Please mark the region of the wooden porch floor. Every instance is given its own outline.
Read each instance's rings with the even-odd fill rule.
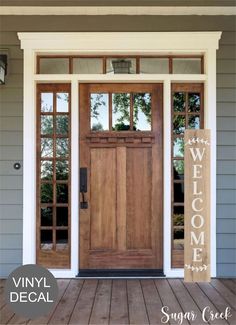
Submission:
[[[210,284],[202,283],[198,284],[194,283],[185,283],[180,279],[134,280],[98,280],[64,279],[58,280],[59,292],[59,297],[58,302],[53,310],[48,315],[32,320],[25,319],[14,314],[5,303],[3,298],[4,280],[1,280],[0,297],[0,324],[143,324],[162,324],[161,319],[163,315],[161,311],[162,306],[169,306],[169,313],[178,312],[184,313],[194,311],[197,316],[196,320],[187,322],[185,319],[182,324],[191,324],[195,325],[208,324],[236,324],[236,279],[212,279]],[[230,307],[232,316],[227,321],[221,320],[210,321],[207,323],[202,320],[202,311],[207,305],[215,313],[225,311],[226,307]],[[177,324],[177,321],[171,320],[167,324]]]

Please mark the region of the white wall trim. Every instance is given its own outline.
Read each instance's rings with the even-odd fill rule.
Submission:
[[[75,277],[79,268],[78,252],[79,238],[78,232],[79,228],[78,188],[79,180],[78,172],[79,168],[78,137],[79,133],[78,124],[79,113],[78,104],[79,100],[78,86],[80,82],[162,82],[164,86],[163,104],[164,108],[164,137],[163,141],[164,149],[164,208],[163,212],[164,228],[164,272],[167,277],[183,277],[183,269],[171,269],[171,211],[170,207],[171,199],[171,166],[170,162],[171,152],[170,136],[171,116],[170,112],[171,108],[171,82],[205,82],[205,127],[212,130],[211,167],[211,259],[212,268],[211,277],[216,276],[216,51],[221,34],[220,32],[146,33],[138,33],[17,33],[21,42],[21,46],[24,50],[24,165],[23,220],[23,264],[36,263],[36,234],[35,227],[36,205],[36,108],[35,95],[37,82],[71,82],[71,89],[72,149],[72,187],[71,240],[72,244],[71,251],[71,270],[51,270],[56,277]],[[143,54],[150,53],[193,53],[205,55],[205,75],[86,75],[35,75],[36,54],[41,53],[53,53],[115,53],[119,52]]]
[[[208,15],[212,16],[217,15],[236,15],[236,8],[232,6],[165,6],[1,6],[1,15],[135,15],[168,15],[172,16],[185,15]]]

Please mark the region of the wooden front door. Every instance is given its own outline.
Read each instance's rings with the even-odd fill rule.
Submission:
[[[162,140],[162,84],[81,84],[79,89],[80,99],[80,165],[81,169],[80,218],[80,271],[91,270],[163,270],[162,256],[163,234],[162,217],[163,193]],[[87,170],[87,181],[85,174]],[[82,203],[83,199],[86,203]]]

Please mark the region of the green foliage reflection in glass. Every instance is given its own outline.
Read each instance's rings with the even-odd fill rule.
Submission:
[[[94,93],[90,95],[90,99],[91,119],[91,130],[96,131],[102,131],[109,130],[108,109],[108,94],[98,93]]]
[[[112,94],[112,130],[117,130],[115,131],[124,130],[129,130],[130,128],[130,94],[126,93],[116,93]]]
[[[133,120],[134,130],[146,131],[150,131],[151,129],[151,94],[149,93],[136,93],[134,94],[133,95]]]

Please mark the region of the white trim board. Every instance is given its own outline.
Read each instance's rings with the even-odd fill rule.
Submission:
[[[1,6],[1,15],[135,15],[168,15],[172,16],[185,15],[208,15],[212,16],[217,15],[236,15],[236,8],[232,6],[229,7],[227,6],[161,6]]]
[[[36,110],[31,108],[36,106],[36,82],[66,82],[71,83],[72,154],[71,162],[72,170],[72,193],[71,228],[72,226],[71,266],[71,270],[51,270],[56,277],[73,277],[78,274],[79,266],[78,250],[79,240],[78,177],[79,164],[78,149],[78,138],[79,132],[78,117],[78,87],[80,82],[162,82],[164,87],[163,106],[164,135],[163,140],[164,162],[164,207],[163,211],[164,229],[164,243],[163,254],[164,274],[168,277],[183,277],[183,269],[171,269],[171,145],[170,141],[171,119],[171,82],[202,82],[205,86],[205,128],[212,129],[211,163],[211,259],[212,263],[211,276],[216,277],[216,135],[216,52],[222,32],[175,32],[159,33],[155,32],[117,33],[96,33],[17,33],[21,43],[21,47],[24,51],[24,139],[23,224],[23,264],[36,263],[36,233],[35,229],[36,207]],[[35,75],[36,59],[37,53],[53,53],[57,54],[82,53],[95,54],[108,53],[112,54],[123,53],[134,53],[140,55],[150,53],[186,54],[190,53],[203,54],[205,58],[205,75],[199,75],[122,75]]]

